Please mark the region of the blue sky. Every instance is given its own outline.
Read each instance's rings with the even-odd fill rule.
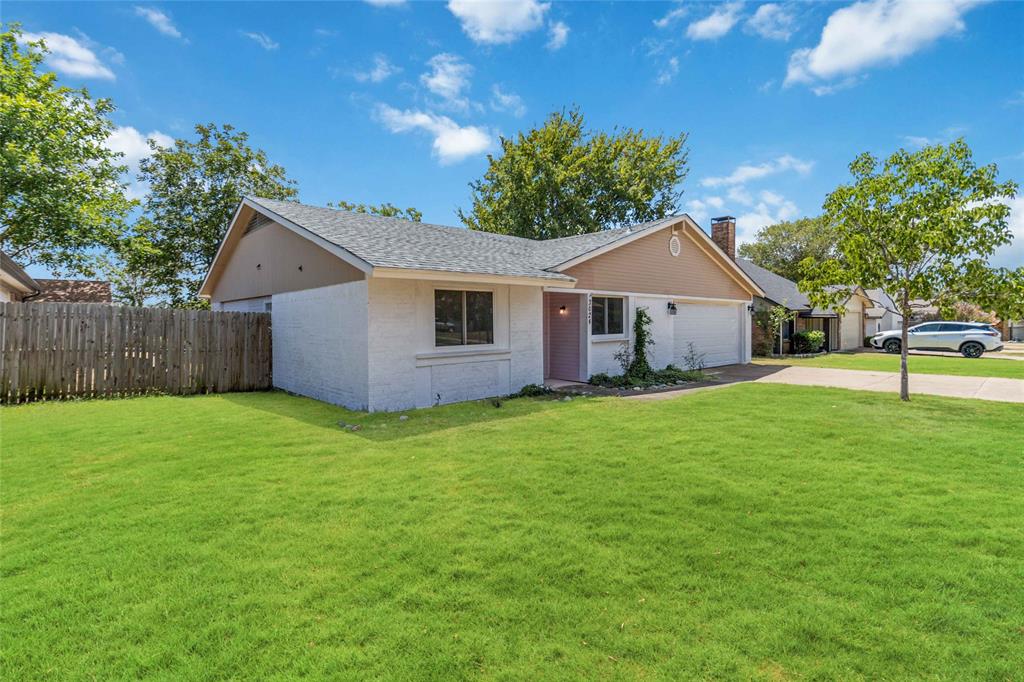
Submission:
[[[196,122],[230,123],[244,131],[298,182],[301,201],[318,204],[339,200],[417,206],[431,223],[458,224],[455,209],[469,206],[468,183],[482,174],[499,137],[539,124],[551,111],[578,104],[594,128],[632,127],[663,134],[690,133],[690,169],[680,206],[706,227],[709,216],[737,215],[741,241],[773,221],[818,213],[825,195],[848,176],[846,165],[862,150],[880,154],[964,135],[981,163],[997,162],[1002,177],[1024,182],[1024,2],[866,0],[858,3],[542,3],[535,0],[436,3],[381,1],[344,3],[4,3],[4,21],[19,21],[27,33],[45,34],[55,53],[50,63],[64,82],[115,100],[118,131],[110,143],[134,165],[145,151],[146,135],[161,141],[188,134]],[[1024,199],[1013,200],[1017,243],[998,254],[1000,265],[1024,265]]]

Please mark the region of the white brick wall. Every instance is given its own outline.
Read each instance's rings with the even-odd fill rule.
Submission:
[[[366,280],[318,288],[273,295],[273,378],[275,387],[353,409],[367,409],[369,404],[367,360],[368,348],[368,288]]]
[[[539,287],[511,286],[509,290],[509,319],[511,358],[509,393],[515,392],[529,384],[542,384],[544,380],[543,293]]]
[[[673,346],[673,323],[667,307],[668,299],[638,296],[627,297],[628,312],[625,332],[630,344],[632,344],[633,332],[632,328],[637,308],[645,308],[652,319],[650,330],[654,344],[650,351],[649,362],[654,369],[661,369],[672,362]],[[591,337],[590,362],[590,374],[605,373],[612,375],[622,374],[622,367],[614,355],[622,349],[623,341],[601,340],[597,337]]]
[[[399,410],[514,393],[525,384],[543,382],[542,292],[540,288],[502,285],[478,285],[451,282],[396,279],[370,279],[369,284],[369,409],[374,411]],[[434,348],[434,289],[486,290],[494,292],[494,344],[486,346]]]

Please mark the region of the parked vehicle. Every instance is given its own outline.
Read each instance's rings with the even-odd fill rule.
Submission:
[[[979,358],[986,352],[1000,351],[1003,347],[1000,333],[991,324],[967,322],[949,322],[942,321],[921,323],[908,329],[908,346],[910,350],[952,351],[959,352],[966,358]],[[900,353],[902,343],[900,330],[892,330],[876,334],[869,341],[874,348],[891,353]]]

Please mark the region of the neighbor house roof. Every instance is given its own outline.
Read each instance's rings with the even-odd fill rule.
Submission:
[[[574,278],[559,271],[578,261],[597,255],[610,248],[663,228],[687,221],[702,235],[712,249],[718,248],[688,216],[678,215],[636,225],[558,239],[538,240],[372,215],[256,197],[246,197],[239,208],[247,206],[310,238],[366,271],[378,268],[390,268],[540,279],[554,285],[575,283]],[[751,290],[757,291],[757,285],[723,256],[723,267],[730,268],[749,283]],[[212,265],[201,290],[205,292],[215,270]]]
[[[91,303],[112,303],[111,285],[108,281],[90,280],[47,279],[39,279],[38,282],[41,293],[32,300],[36,302]]]
[[[24,293],[31,293],[39,290],[38,282],[27,274],[22,267],[15,262],[4,252],[0,250],[0,279],[9,286]]]
[[[779,305],[783,305],[790,310],[803,312],[810,311],[811,307],[808,297],[799,290],[796,283],[788,279],[759,266],[748,260],[741,258],[737,258],[736,263],[744,272],[760,286],[765,293],[764,297]]]

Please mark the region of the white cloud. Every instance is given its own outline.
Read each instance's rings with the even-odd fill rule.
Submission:
[[[379,54],[375,54],[373,60],[373,67],[366,71],[360,72],[356,72],[354,76],[358,82],[366,82],[379,83],[400,72],[400,68],[390,62],[385,55]]]
[[[122,126],[114,129],[105,142],[105,146],[113,152],[123,154],[119,163],[127,166],[130,178],[128,192],[129,198],[141,198],[145,193],[146,187],[135,179],[140,161],[153,153],[146,140],[152,139],[159,147],[169,148],[174,146],[174,139],[168,135],[156,130],[144,135],[132,126]]]
[[[795,28],[795,16],[791,11],[779,4],[770,3],[759,6],[755,13],[746,21],[746,28],[760,36],[768,39],[785,41],[790,38]]]
[[[546,45],[547,49],[554,51],[561,49],[566,44],[570,30],[569,26],[561,21],[549,24],[549,39]]]
[[[754,200],[749,191],[741,185],[734,185],[728,189],[727,194],[728,199],[735,204],[746,206],[753,204]]]
[[[496,111],[503,111],[512,113],[516,117],[522,117],[526,112],[526,107],[521,97],[514,93],[503,91],[498,84],[493,84],[492,89],[491,108]]]
[[[100,60],[92,49],[75,38],[62,34],[50,32],[24,33],[21,38],[22,42],[35,42],[40,40],[44,41],[50,53],[46,58],[46,63],[58,72],[72,76],[110,80],[115,80],[114,72]],[[114,51],[115,61],[118,53]]]
[[[550,3],[541,3],[536,0],[498,0],[482,2],[478,0],[449,0],[447,7],[460,21],[463,30],[474,42],[486,44],[503,44],[513,42],[524,34],[543,26],[544,16],[550,7]]]
[[[991,264],[995,266],[1015,268],[1024,266],[1024,195],[1019,195],[1005,202],[1012,209],[1009,218],[1009,225],[1014,237],[1012,242],[999,248],[991,259]]]
[[[688,14],[689,8],[684,5],[678,5],[672,9],[662,17],[652,22],[656,28],[663,29],[668,27],[684,17]]]
[[[762,192],[762,200],[752,210],[737,217],[737,244],[747,243],[754,240],[757,231],[763,227],[796,218],[799,214],[798,208],[792,201],[772,192]]]
[[[135,14],[143,18],[160,33],[175,38],[181,39],[183,36],[174,24],[169,15],[158,9],[150,7],[134,6]]]
[[[678,73],[679,69],[679,63],[678,58],[673,56],[668,61],[664,68],[659,73],[656,82],[659,85],[665,85],[671,82]]]
[[[727,34],[739,20],[739,15],[743,5],[737,1],[719,6],[708,16],[703,19],[693,22],[687,27],[686,36],[694,40],[711,40],[719,38]]]
[[[707,222],[710,217],[712,212],[717,213],[721,212],[725,204],[724,200],[720,197],[714,196],[710,196],[702,199],[695,199],[687,202],[687,214],[696,222],[700,225]]]
[[[469,88],[473,67],[463,61],[457,55],[442,53],[431,58],[427,63],[431,70],[420,75],[420,81],[434,94],[442,98],[446,104],[458,109],[466,109],[469,104],[468,100],[463,96],[463,92]]]
[[[810,83],[851,75],[873,66],[895,63],[932,43],[945,35],[957,33],[965,29],[962,15],[977,4],[979,0],[934,0],[926,2],[914,0],[865,0],[835,11],[827,21],[817,46],[798,50],[791,54],[785,84]]]
[[[279,48],[279,43],[276,42],[266,34],[261,32],[250,32],[240,31],[241,34],[257,43],[262,49],[269,51],[275,50]]]
[[[391,133],[403,133],[415,130],[421,130],[433,136],[433,150],[442,165],[451,164],[482,153],[491,148],[493,143],[491,135],[484,129],[474,126],[460,126],[448,117],[437,115],[432,113],[412,110],[400,110],[381,103],[376,109],[376,116]]]
[[[794,171],[801,175],[807,175],[813,167],[813,162],[802,160],[787,154],[770,161],[757,165],[739,165],[729,176],[704,178],[701,182],[702,186],[715,187],[726,185],[738,185],[772,175],[788,171]]]

